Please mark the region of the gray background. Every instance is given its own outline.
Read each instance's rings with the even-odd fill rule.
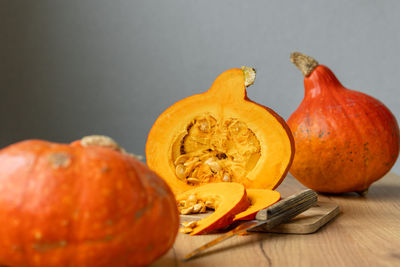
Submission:
[[[345,86],[370,94],[385,103],[399,120],[400,108],[399,78],[400,74],[400,1],[304,1],[200,1],[186,0],[176,1],[111,1],[107,0],[75,1],[0,1],[0,147],[23,139],[38,138],[61,142],[68,142],[88,134],[105,134],[113,137],[131,152],[144,155],[145,140],[152,124],[161,112],[176,101],[209,88],[216,76],[225,70],[243,65],[254,66],[258,69],[256,84],[248,89],[249,98],[273,108],[286,120],[303,98],[303,85],[301,73],[289,62],[290,51],[297,50],[309,54],[332,69]],[[400,167],[398,162],[394,171],[400,174]]]

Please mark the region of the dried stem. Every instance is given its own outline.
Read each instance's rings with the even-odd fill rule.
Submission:
[[[100,146],[105,147],[122,152],[124,149],[119,146],[113,139],[107,136],[101,135],[92,135],[90,136],[86,136],[81,139],[81,145],[84,146]]]
[[[118,143],[111,138],[107,136],[101,135],[92,135],[90,136],[86,136],[81,139],[81,145],[86,147],[91,146],[100,146],[112,149],[120,152],[124,154],[129,155],[135,158],[140,161],[143,160],[143,156],[130,153],[126,152],[126,150],[118,145]]]
[[[254,68],[243,66],[241,68],[244,74],[245,80],[245,86],[247,87],[253,84],[255,80],[256,74],[256,70]]]
[[[305,77],[308,77],[311,73],[319,64],[314,58],[298,52],[292,52],[290,58],[291,62],[299,69]]]

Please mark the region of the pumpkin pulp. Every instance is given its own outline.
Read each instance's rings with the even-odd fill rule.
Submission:
[[[233,118],[218,122],[213,116],[209,114],[197,117],[188,125],[186,134],[183,137],[176,140],[180,145],[175,145],[175,150],[171,151],[177,178],[187,183],[195,184],[213,182],[240,182],[255,166],[260,156],[260,144],[254,133],[249,129],[245,123]]]

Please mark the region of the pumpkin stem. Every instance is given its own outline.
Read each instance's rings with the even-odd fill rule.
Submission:
[[[291,62],[299,69],[305,77],[308,77],[311,73],[319,64],[315,59],[299,52],[292,52],[290,58]]]
[[[253,84],[255,80],[256,75],[256,71],[255,69],[250,67],[242,66],[241,68],[243,72],[245,79],[245,86],[247,87]]]
[[[100,146],[112,149],[133,157],[140,161],[144,160],[143,156],[130,153],[129,153],[123,148],[118,145],[118,143],[111,138],[107,136],[101,135],[90,135],[92,136],[87,136],[83,137],[80,141],[81,145],[86,147],[89,146]]]
[[[86,136],[81,139],[81,145],[86,147],[89,146],[100,146],[105,147],[122,152],[124,149],[119,146],[116,141],[115,141],[111,138],[107,136],[99,135],[93,135],[89,136]]]

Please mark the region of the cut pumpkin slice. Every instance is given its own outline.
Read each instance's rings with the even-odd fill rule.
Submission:
[[[247,209],[249,205],[249,203],[244,186],[238,183],[211,183],[193,189],[177,195],[176,199],[178,203],[182,202],[194,197],[203,202],[210,202],[214,203],[215,211],[208,216],[196,222],[196,225],[190,235],[204,234],[213,230],[222,228],[232,223],[235,215]]]
[[[274,189],[280,184],[286,175],[292,162],[294,154],[294,141],[289,128],[281,117],[271,109],[251,101],[247,96],[246,87],[254,82],[255,76],[255,70],[246,66],[241,69],[231,69],[221,74],[215,81],[209,90],[201,94],[194,95],[177,102],[161,114],[155,122],[148,136],[146,146],[146,157],[148,166],[167,181],[173,191],[177,194],[208,183],[223,182],[235,182],[243,184],[246,188],[265,189]]]
[[[250,202],[250,206],[244,211],[240,213],[235,216],[234,221],[243,220],[251,220],[255,219],[257,212],[268,207],[272,205],[280,200],[280,193],[276,191],[272,190],[264,189],[249,189],[245,191]]]

